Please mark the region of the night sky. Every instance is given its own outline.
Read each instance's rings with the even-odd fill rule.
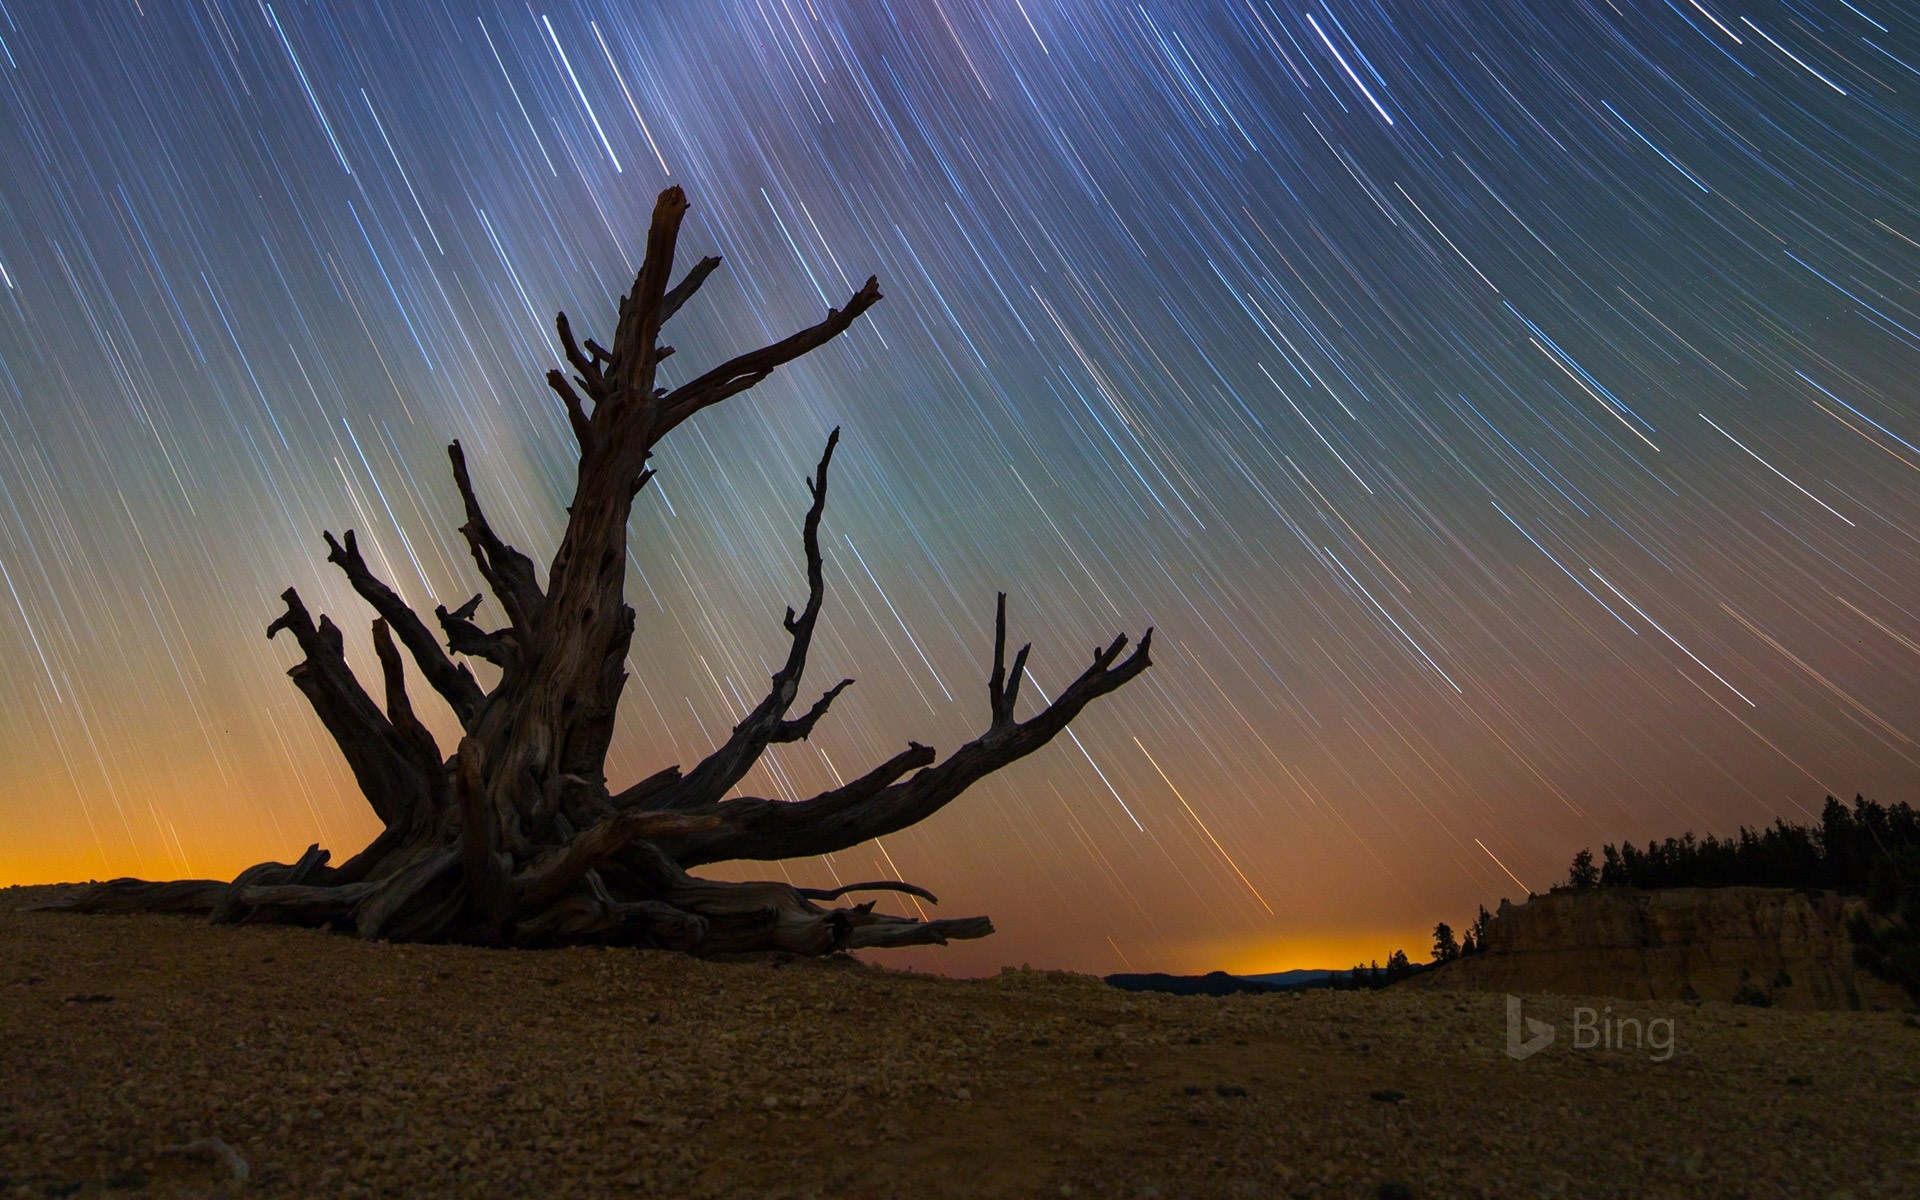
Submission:
[[[320,530],[355,528],[373,566],[422,612],[477,592],[442,448],[461,437],[497,528],[544,564],[572,487],[573,439],[541,376],[559,361],[553,313],[606,340],[662,186],[689,190],[681,261],[717,251],[727,264],[671,327],[667,383],[814,320],[875,272],[887,297],[852,333],[670,436],[635,512],[627,592],[639,618],[612,784],[701,756],[760,695],[786,644],[779,612],[804,597],[798,529],[808,470],[831,427],[845,426],[824,532],[829,593],[806,690],[858,677],[811,742],[774,750],[743,790],[802,798],[920,739],[946,751],[984,727],[995,590],[1049,695],[1115,633],[1156,626],[1155,668],[1042,751],[881,846],[730,873],[816,884],[899,874],[942,895],[941,915],[992,914],[997,937],[889,960],[964,972],[1021,962],[1083,969],[1260,970],[1426,951],[1424,928],[1553,884],[1580,846],[1812,816],[1827,793],[1910,800],[1920,758],[1920,43],[1910,11],[1881,0],[1393,5],[1370,0],[1060,3],[1044,0],[737,0],[515,3],[0,0],[0,881],[224,875],[320,841],[344,859],[377,825],[286,670],[296,648],[262,636],[289,584],[343,625],[363,680],[376,680],[363,605],[326,561]],[[450,750],[454,721],[416,679],[413,693]]]

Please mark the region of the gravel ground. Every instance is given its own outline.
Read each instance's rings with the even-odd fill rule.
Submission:
[[[1717,1005],[1528,997],[1525,1015],[1556,1024],[1558,1041],[1521,1062],[1508,1057],[1503,996],[1428,992],[1179,998],[1123,994],[1087,977],[1017,969],[987,980],[949,980],[844,961],[699,962],[676,954],[592,949],[534,952],[381,945],[301,929],[219,927],[169,916],[89,917],[16,911],[54,889],[0,890],[0,1197],[86,1196],[1105,1197],[1920,1196],[1920,1019],[1904,1013],[1795,1013]],[[1574,1008],[1585,1002],[1602,1020],[1674,1021],[1673,1051],[1572,1046]],[[167,1149],[217,1138],[245,1161],[246,1182],[219,1158]]]

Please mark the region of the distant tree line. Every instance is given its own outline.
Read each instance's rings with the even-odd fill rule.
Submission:
[[[1849,929],[1858,966],[1903,987],[1920,1000],[1920,814],[1908,803],[1885,805],[1856,796],[1852,809],[1829,795],[1817,824],[1790,824],[1781,818],[1761,830],[1742,827],[1732,838],[1696,838],[1690,831],[1681,837],[1649,842],[1643,851],[1629,843],[1604,845],[1600,863],[1584,848],[1573,859],[1565,885],[1577,891],[1601,887],[1661,888],[1746,886],[1827,890],[1865,897],[1868,912],[1851,918]]]
[[[1742,826],[1733,838],[1695,837],[1690,831],[1681,837],[1649,842],[1643,851],[1630,843],[1605,845],[1597,865],[1590,850],[1583,849],[1573,859],[1565,885],[1577,890],[1600,886],[1624,886],[1644,889],[1735,886],[1820,889],[1865,896],[1876,886],[1895,886],[1901,854],[1920,849],[1920,814],[1906,802],[1889,806],[1857,797],[1851,809],[1829,795],[1817,824],[1790,824],[1778,818],[1772,826],[1757,830]]]
[[[1377,959],[1365,964],[1356,964],[1345,974],[1336,974],[1329,979],[1328,986],[1335,990],[1366,990],[1382,988],[1426,969],[1425,965],[1412,963],[1404,950],[1394,950],[1384,966]]]
[[[1433,932],[1434,941],[1430,962],[1415,964],[1403,950],[1392,951],[1384,967],[1377,960],[1353,966],[1344,976],[1336,975],[1329,985],[1339,990],[1359,990],[1380,988],[1463,956],[1478,953],[1483,947],[1491,916],[1483,905],[1463,944],[1456,936],[1451,926],[1443,922],[1436,925]]]

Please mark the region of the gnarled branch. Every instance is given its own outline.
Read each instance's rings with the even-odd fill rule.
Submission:
[[[556,314],[556,329],[569,363],[576,369],[578,382],[586,389],[588,395],[598,403],[608,395],[608,386],[600,368],[601,358],[611,361],[611,354],[590,354],[583,352],[574,337],[565,311]],[[589,338],[586,343],[596,351],[600,348]]]
[[[532,560],[497,536],[485,516],[472,484],[461,442],[457,440],[448,445],[448,454],[468,519],[459,531],[465,536],[477,566],[514,627],[524,635],[533,628],[533,623],[543,606],[545,597],[537,580]]]
[[[898,948],[915,945],[946,945],[953,940],[977,939],[989,936],[995,931],[990,918],[982,917],[920,921],[869,913],[850,921],[844,948],[850,950],[877,948]]]
[[[1006,593],[998,593],[996,605],[994,664],[989,680],[989,692],[992,728],[999,729],[1015,724],[1015,709],[1027,659],[1031,649],[1031,643],[1024,644],[1016,655],[1010,676],[1005,667],[1006,621]]]
[[[483,598],[477,594],[457,609],[450,611],[443,606],[436,606],[436,616],[446,636],[448,648],[452,652],[480,658],[506,671],[515,661],[518,639],[511,627],[488,634],[471,620]]]
[[[682,779],[681,767],[672,765],[638,781],[621,792],[611,796],[610,802],[617,811],[637,807],[650,807],[647,802]]]
[[[592,426],[581,399],[563,372],[557,369],[551,369],[546,377],[549,386],[562,400],[571,426],[582,449],[586,449],[591,445],[593,438]],[[565,316],[563,312],[559,318],[564,325]]]
[[[535,911],[557,898],[587,873],[638,840],[696,834],[715,827],[719,822],[711,816],[630,810],[615,815],[572,837],[564,847],[546,852],[532,862],[513,880],[520,908]]]
[[[845,885],[831,889],[805,888],[797,889],[802,896],[815,901],[838,899],[852,892],[889,891],[904,893],[937,905],[937,897],[929,891],[916,885],[900,881],[872,881]]]
[[[653,436],[657,439],[695,413],[750,388],[767,378],[775,369],[823,345],[844,332],[862,314],[881,298],[876,277],[870,277],[841,309],[830,309],[823,321],[759,349],[737,356],[669,392],[661,400]]]
[[[659,193],[650,224],[646,254],[632,290],[623,299],[605,380],[611,395],[651,402],[655,368],[660,356],[657,344],[658,333],[667,316],[663,302],[672,268],[679,228],[688,206],[683,190],[674,186]]]
[[[289,588],[282,596],[288,610],[268,626],[269,639],[282,630],[292,633],[306,657],[288,671],[340,748],[375,813],[387,826],[410,824],[419,805],[430,801],[429,783],[419,761],[417,746],[402,734],[366,693],[345,661],[342,634],[324,614],[316,626],[295,589]]]
[[[433,735],[414,713],[405,688],[404,667],[391,638],[385,618],[376,618],[372,624],[372,634],[377,657],[382,668],[388,718],[397,733],[412,751],[425,776],[431,781],[437,779],[442,759]]]
[[[641,840],[630,847],[618,864],[629,880],[681,911],[698,915],[707,921],[707,931],[694,950],[707,955],[775,950],[793,953],[818,954],[863,947],[945,943],[950,938],[984,937],[994,931],[987,917],[926,922],[874,912],[874,902],[827,910],[812,902],[817,899],[833,899],[853,890],[897,890],[932,900],[932,895],[912,885],[890,881],[830,889],[805,889],[774,881],[734,883],[692,877],[654,842]]]
[[[131,878],[120,878],[96,884],[78,893],[33,906],[29,910],[53,910],[85,913],[136,912],[202,913],[217,922],[238,920],[252,903],[247,894],[262,887],[307,885],[326,873],[329,853],[316,844],[310,846],[294,865],[268,861],[248,868],[232,881],[198,880],[152,882]]]
[[[797,694],[824,597],[823,558],[819,542],[819,528],[826,502],[829,465],[840,435],[837,427],[830,435],[813,477],[806,482],[813,500],[802,523],[808,596],[798,616],[789,607],[782,622],[791,639],[787,660],[771,678],[768,694],[733,730],[728,739],[681,780],[663,788],[645,804],[652,810],[688,810],[717,802],[749,772],[769,745],[800,740],[808,736],[838,694],[853,682],[845,679],[826,692],[805,715],[792,721],[785,718]]]
[[[1131,655],[1116,664],[1129,639],[1123,634],[1095,653],[1093,663],[1037,715],[1023,722],[1010,719],[1013,688],[1003,682],[1004,618],[997,622],[996,669],[988,684],[995,717],[988,730],[935,766],[927,766],[908,779],[893,783],[907,768],[932,762],[932,751],[916,746],[862,779],[801,802],[784,802],[755,798],[727,800],[692,812],[709,813],[721,819],[718,828],[691,837],[662,841],[662,848],[684,867],[733,859],[768,859],[832,853],[914,824],[933,814],[977,780],[1037,750],[1059,733],[1092,700],[1118,689],[1150,666],[1151,628]],[[1015,683],[1025,658],[1024,652],[1016,658]]]
[[[372,573],[358,549],[355,532],[349,529],[342,540],[336,540],[330,531],[322,534],[329,548],[328,561],[340,567],[357,593],[368,602],[407,648],[428,684],[444,698],[464,727],[469,726],[486,696],[466,666],[452,663],[420,617],[392,589]]]
[[[664,294],[661,301],[660,325],[664,325],[695,294],[710,275],[721,265],[722,259],[718,256],[708,256],[703,258],[683,276],[681,280]]]

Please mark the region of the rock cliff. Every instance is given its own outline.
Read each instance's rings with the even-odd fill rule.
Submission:
[[[1800,1010],[1903,1008],[1909,1004],[1902,991],[1854,967],[1845,916],[1861,901],[1828,892],[1731,887],[1644,891],[1624,888],[1560,889],[1517,906],[1504,902],[1489,926],[1486,951],[1409,980],[1400,986],[1661,999],[1738,1000]]]

